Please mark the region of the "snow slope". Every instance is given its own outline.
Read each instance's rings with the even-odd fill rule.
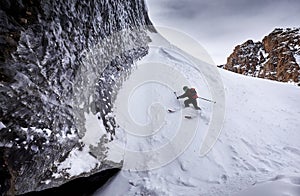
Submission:
[[[198,102],[203,111],[199,117],[192,119],[188,123],[198,123],[195,134],[187,147],[178,156],[157,168],[141,171],[126,168],[102,188],[97,191],[95,195],[199,195],[211,196],[238,195],[279,195],[300,196],[300,105],[300,88],[292,85],[243,76],[223,70],[219,70],[224,84],[226,112],[222,131],[216,143],[208,154],[203,157],[199,156],[199,149],[208,129],[212,116],[213,111],[211,103],[199,100]],[[130,95],[128,102],[129,114],[138,124],[145,124],[154,116],[147,109],[150,105],[159,101],[162,106],[178,108],[178,103],[168,85],[164,85],[152,81],[139,86]],[[187,123],[181,118],[182,114],[189,113],[197,115],[191,108],[174,114],[162,114],[165,121],[150,137],[141,137],[129,133],[120,128],[117,133],[117,141],[128,149],[142,151],[157,149],[169,142],[176,132],[181,123]],[[211,98],[211,94],[204,77],[193,73],[192,64],[170,50],[165,48],[153,47],[146,58],[173,66],[174,70],[179,70],[188,81],[190,85],[196,87],[200,95],[207,98]],[[147,168],[160,154],[153,154],[136,165]],[[125,83],[136,80],[140,74],[134,74],[143,68],[144,64],[139,62],[136,69]],[[159,76],[168,75],[167,71],[159,71]],[[175,90],[181,93],[181,85]],[[152,35],[153,40],[161,38]],[[155,112],[164,113],[160,109]],[[127,160],[125,155],[125,166]]]

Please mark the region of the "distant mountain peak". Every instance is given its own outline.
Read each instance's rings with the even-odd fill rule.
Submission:
[[[227,59],[227,63],[221,67],[225,69],[238,73],[245,75],[250,76],[269,79],[284,82],[292,82],[300,85],[300,28],[275,28],[270,34],[264,37],[262,41],[254,42],[253,40],[249,40],[240,45],[236,46],[233,52]]]

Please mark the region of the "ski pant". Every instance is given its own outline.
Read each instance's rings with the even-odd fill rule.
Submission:
[[[192,103],[195,109],[200,109],[200,107],[198,107],[197,102],[197,100],[195,99],[188,99],[184,101],[185,108],[186,107],[190,107],[188,106]]]

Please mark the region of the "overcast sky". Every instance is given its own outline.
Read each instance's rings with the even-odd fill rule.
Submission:
[[[251,39],[255,41],[261,41],[263,37],[271,32],[277,27],[300,27],[300,0],[146,0],[150,17],[154,25],[171,27],[188,34],[195,39],[206,49],[213,59],[216,64],[225,64],[227,58],[232,52],[235,46]]]

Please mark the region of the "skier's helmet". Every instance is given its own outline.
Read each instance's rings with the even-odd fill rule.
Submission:
[[[189,88],[186,86],[184,86],[183,89],[185,91]]]

